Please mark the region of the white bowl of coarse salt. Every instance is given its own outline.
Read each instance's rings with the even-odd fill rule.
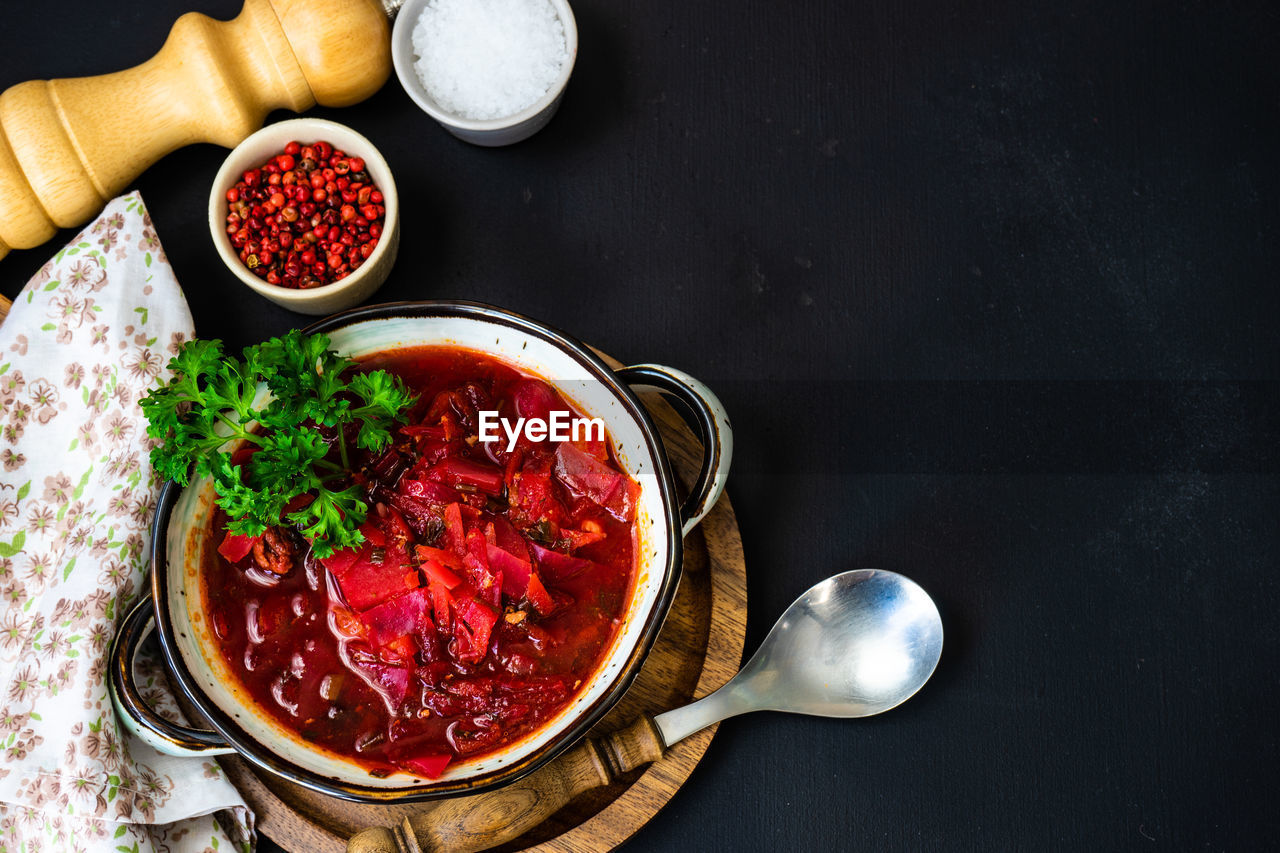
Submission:
[[[501,146],[521,141],[541,129],[556,112],[576,58],[578,37],[574,16],[566,0],[407,0],[399,11],[392,35],[393,64],[400,82],[413,101],[458,138],[481,146]]]

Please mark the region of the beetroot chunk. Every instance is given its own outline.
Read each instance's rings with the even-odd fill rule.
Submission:
[[[623,474],[579,449],[569,442],[564,442],[557,447],[556,454],[555,473],[564,485],[576,494],[584,496],[605,509],[621,521],[630,520],[636,495],[625,486],[629,482]]]
[[[336,551],[328,557],[319,561],[336,576],[345,572],[352,564],[360,553],[360,549],[354,548],[349,548]]]
[[[452,759],[451,755],[445,753],[441,754],[422,755],[414,758],[404,759],[397,762],[411,772],[428,779],[435,779],[440,777]]]
[[[406,635],[417,635],[434,629],[430,615],[432,607],[426,588],[420,588],[398,595],[360,614],[360,619],[367,629],[370,640],[375,644],[381,646]]]
[[[356,674],[380,695],[387,704],[389,710],[394,714],[403,703],[408,691],[409,673],[406,668],[385,663],[379,660],[365,660],[360,656],[353,656],[351,664]]]
[[[593,561],[567,555],[544,547],[536,543],[530,543],[530,547],[536,559],[541,572],[554,586],[580,574],[596,565]]]
[[[238,562],[246,556],[252,549],[254,545],[261,537],[244,536],[239,534],[227,533],[218,548],[219,554],[233,564]]]
[[[527,588],[531,569],[530,563],[495,545],[487,545],[487,551],[490,567],[495,571],[501,573],[502,581],[502,592],[511,598],[516,599],[523,597]]]
[[[546,383],[535,379],[525,378],[515,383],[512,389],[512,396],[518,416],[528,419],[548,420],[552,409],[564,407],[555,391]]]
[[[458,648],[458,659],[465,661],[476,662],[483,658],[487,651],[492,630],[498,618],[497,613],[487,605],[472,598],[456,601],[455,606],[460,620],[455,620],[455,638]]]
[[[413,577],[407,554],[403,548],[395,546],[383,547],[366,543],[359,551],[356,557],[345,568],[339,569],[330,567],[348,604],[356,610],[366,610],[418,584]]]

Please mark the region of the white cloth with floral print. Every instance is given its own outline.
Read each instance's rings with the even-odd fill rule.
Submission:
[[[142,592],[149,555],[149,528],[158,490],[148,461],[144,419],[137,403],[183,341],[193,336],[192,318],[139,195],[133,194],[111,201],[100,217],[46,264],[18,296],[0,330],[0,851],[232,851],[252,848],[252,815],[214,761],[163,756],[125,732],[114,716],[105,685],[107,650],[126,609]],[[167,695],[155,670],[143,677],[145,693],[155,701]]]

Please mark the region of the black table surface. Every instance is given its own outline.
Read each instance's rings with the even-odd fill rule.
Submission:
[[[317,112],[368,134],[391,162],[404,202],[401,256],[378,299],[459,298],[494,303],[551,323],[627,361],[662,361],[708,381],[733,415],[738,447],[729,487],[742,527],[749,579],[748,650],[755,648],[786,604],[812,583],[846,568],[881,567],[911,575],[936,598],[946,623],[946,650],[933,680],[909,703],[881,717],[854,722],[763,713],[726,722],[688,783],[627,850],[1249,850],[1272,844],[1277,834],[1280,487],[1278,122],[1280,18],[1270,2],[1060,0],[736,2],[576,0],[581,53],[561,111],[544,132],[519,146],[491,151],[457,142],[418,110],[394,80],[363,105]],[[238,0],[5,4],[0,88],[28,79],[109,72],[148,58],[181,11],[232,17]],[[220,265],[204,225],[205,196],[224,151],[204,144],[176,152],[137,180],[202,334],[240,346],[305,322],[244,290]],[[0,262],[0,292],[12,297],[67,234]]]

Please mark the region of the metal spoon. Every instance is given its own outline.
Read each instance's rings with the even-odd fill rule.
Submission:
[[[813,586],[788,607],[752,658],[735,677],[715,692],[694,703],[656,716],[654,721],[668,746],[714,723],[742,713],[764,710],[848,718],[872,716],[897,706],[917,692],[931,676],[941,655],[943,631],[937,606],[919,585],[901,575],[888,571],[863,569],[838,574]]]
[[[475,852],[517,838],[584,791],[616,780],[622,773],[659,758],[673,743],[723,719],[750,711],[771,710],[831,717],[866,717],[889,710],[915,694],[931,676],[941,656],[943,632],[938,608],[923,589],[906,577],[889,571],[864,569],[841,573],[816,584],[789,606],[744,668],[720,689],[696,702],[654,717],[644,716],[626,728],[601,738],[591,738],[531,776],[494,791],[444,802],[392,826],[368,829],[351,838],[347,853],[407,853],[411,851]]]

